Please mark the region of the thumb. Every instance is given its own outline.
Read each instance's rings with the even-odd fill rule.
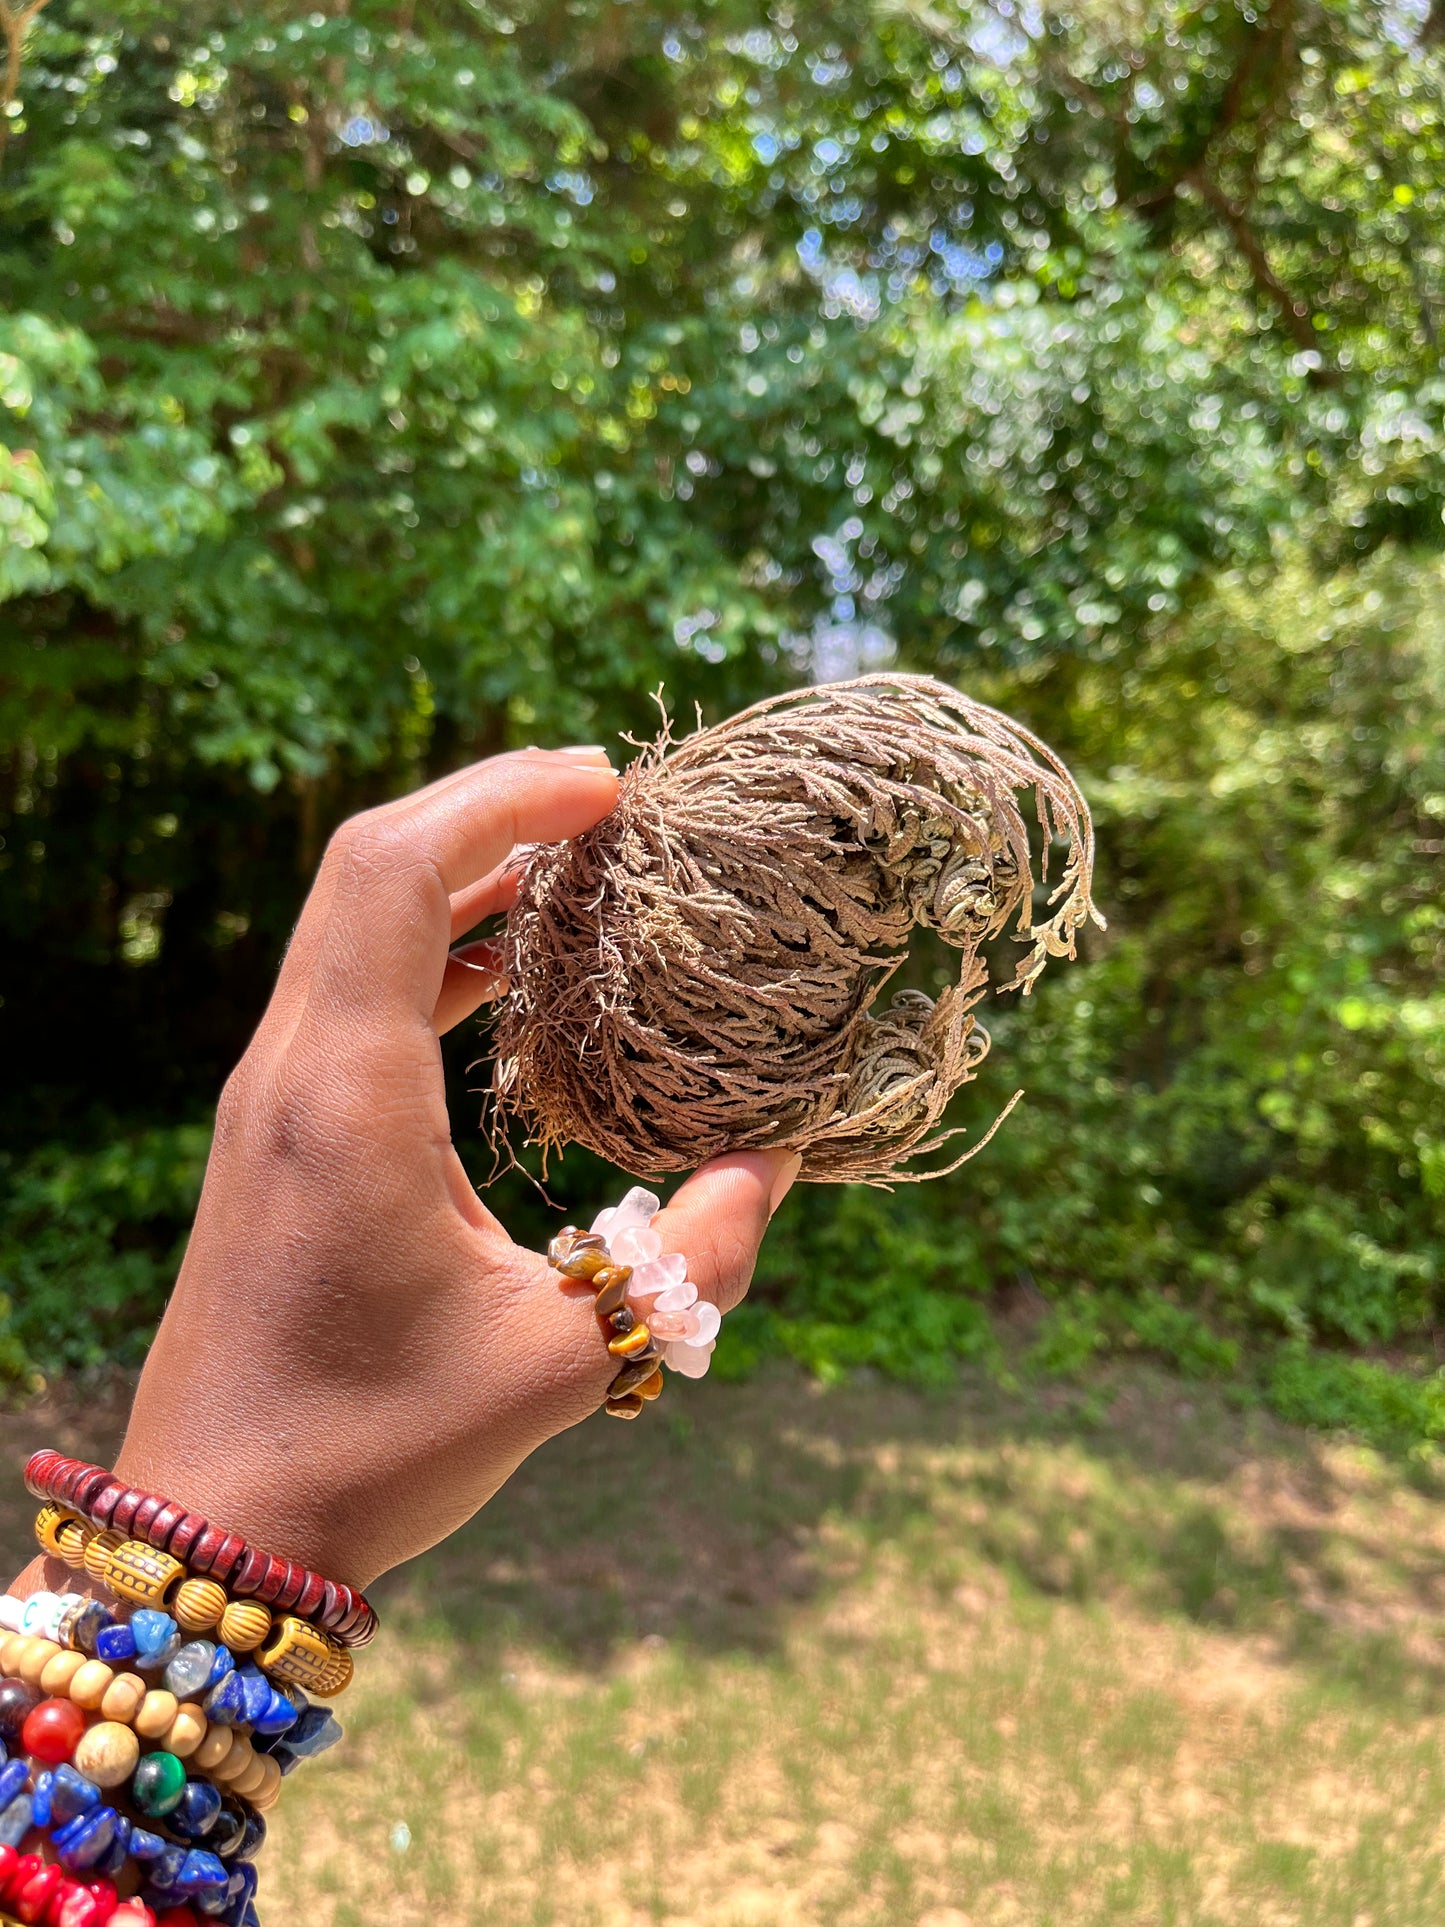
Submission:
[[[738,1152],[718,1157],[701,1166],[679,1189],[653,1223],[665,1252],[678,1251],[688,1258],[688,1278],[723,1312],[733,1309],[746,1294],[767,1225],[798,1175],[802,1157],[788,1152]]]

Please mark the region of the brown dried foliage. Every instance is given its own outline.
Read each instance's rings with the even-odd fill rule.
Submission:
[[[981,948],[1013,919],[1030,949],[1007,988],[1029,989],[1050,956],[1074,956],[1077,929],[1090,916],[1093,837],[1088,807],[1066,768],[1042,742],[1004,716],[929,678],[886,673],[771,698],[674,746],[667,730],[625,773],[617,809],[587,834],[531,854],[505,934],[510,991],[497,1018],[491,1128],[500,1147],[514,1119],[546,1150],[576,1141],[639,1176],[685,1169],[725,1150],[780,1147],[801,1152],[804,1180],[886,1182],[941,1174],[904,1168],[959,1134],[937,1128],[951,1096],[976,1074],[990,1043],[973,1010],[989,985]],[[913,926],[924,925],[961,953],[958,979],[936,999],[905,989],[875,1014],[875,999],[904,958]],[[1033,866],[1020,796],[1032,791],[1044,844],[1065,840],[1064,870],[1044,922],[1032,922]]]

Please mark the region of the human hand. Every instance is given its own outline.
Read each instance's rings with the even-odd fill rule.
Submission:
[[[133,1485],[161,1492],[263,1545],[356,1586],[428,1547],[470,1517],[538,1444],[596,1410],[614,1373],[585,1294],[561,1292],[543,1257],[517,1247],[473,1191],[450,1139],[438,1038],[500,988],[487,945],[448,946],[511,899],[505,864],[517,844],[557,841],[585,830],[613,807],[618,784],[603,751],[521,752],[497,757],[343,824],[327,851],[258,1032],[224,1091],[200,1206],[179,1279],[142,1377],[117,1472]],[[682,1252],[700,1292],[727,1310],[744,1294],[766,1222],[798,1167],[785,1153],[745,1153],[716,1160],[685,1183],[655,1224],[665,1251]]]

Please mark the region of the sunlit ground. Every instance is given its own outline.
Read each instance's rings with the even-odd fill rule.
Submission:
[[[822,1393],[786,1376],[739,1387],[675,1385],[649,1424],[595,1422],[544,1452],[464,1535],[380,1588],[386,1625],[343,1709],[348,1743],[290,1780],[261,1869],[266,1927],[433,1927],[744,1927],[981,1927],[1151,1923],[1436,1927],[1442,1912],[1445,1534],[1434,1479],[1348,1446],[1315,1442],[1138,1368],[1082,1394],[1003,1391],[977,1378],[940,1397],[863,1384]],[[44,1429],[30,1418],[7,1422],[17,1452]]]

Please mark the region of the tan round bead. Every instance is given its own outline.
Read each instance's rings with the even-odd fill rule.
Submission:
[[[261,1811],[267,1811],[276,1804],[281,1794],[283,1777],[279,1765],[271,1756],[259,1756],[259,1761],[265,1776],[259,1785],[251,1789],[246,1796],[254,1807]]]
[[[88,1575],[99,1584],[105,1584],[105,1563],[109,1556],[125,1542],[125,1534],[116,1529],[111,1528],[96,1533],[85,1547],[83,1558],[84,1568]]]
[[[161,1741],[163,1749],[183,1759],[188,1759],[197,1751],[207,1734],[209,1722],[198,1705],[182,1704]]]
[[[56,1657],[49,1661],[41,1675],[39,1682],[41,1690],[52,1696],[68,1697],[71,1683],[76,1675],[87,1662],[86,1655],[75,1651],[62,1650]]]
[[[9,1653],[11,1673],[13,1677],[23,1677],[22,1670],[35,1646],[40,1643],[38,1636],[31,1634],[24,1634],[18,1636]]]
[[[105,1688],[99,1703],[100,1710],[106,1719],[131,1724],[149,1692],[146,1683],[139,1675],[131,1673],[114,1674]],[[72,1699],[76,1691],[72,1686]]]
[[[203,1633],[216,1626],[227,1608],[228,1597],[223,1587],[213,1580],[192,1577],[184,1581],[177,1591],[171,1611],[181,1629],[191,1633]]]
[[[0,1672],[6,1677],[13,1677],[18,1675],[20,1657],[27,1635],[12,1633],[0,1640]]]
[[[226,1605],[219,1622],[219,1640],[234,1652],[252,1651],[266,1638],[271,1629],[273,1617],[267,1606],[252,1601],[237,1601]]]
[[[90,1659],[76,1672],[71,1682],[69,1697],[85,1711],[101,1708],[115,1679],[114,1669],[102,1661]],[[107,1717],[115,1717],[108,1712]]]
[[[199,1771],[214,1774],[222,1767],[233,1747],[236,1736],[233,1728],[220,1724],[210,1725],[206,1735],[192,1757],[192,1763]]]
[[[211,1769],[211,1777],[218,1782],[230,1783],[246,1771],[256,1757],[248,1735],[237,1733],[233,1731],[233,1743],[231,1749],[219,1765]]]
[[[21,1661],[20,1677],[30,1684],[38,1687],[45,1668],[49,1661],[64,1651],[55,1641],[36,1637]]]
[[[163,1690],[148,1690],[134,1716],[133,1723],[136,1731],[145,1737],[158,1740],[169,1730],[179,1708],[179,1703],[175,1695]]]
[[[230,1782],[232,1791],[244,1798],[248,1798],[265,1783],[267,1756],[253,1754],[243,1771],[233,1777]]]
[[[102,1721],[88,1728],[76,1747],[73,1760],[76,1770],[102,1788],[118,1787],[134,1773],[140,1754],[139,1740],[129,1726],[114,1721]]]

